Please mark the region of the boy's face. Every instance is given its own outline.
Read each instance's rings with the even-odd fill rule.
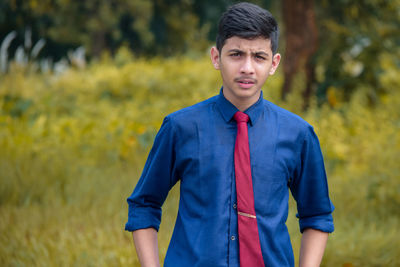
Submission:
[[[247,108],[259,99],[261,89],[267,78],[274,73],[280,62],[280,54],[273,55],[271,48],[271,40],[260,37],[253,39],[245,39],[235,36],[226,40],[226,41],[220,52],[214,46],[211,50],[211,59],[215,69],[220,70],[223,81],[223,92],[225,97],[238,108],[243,107]]]

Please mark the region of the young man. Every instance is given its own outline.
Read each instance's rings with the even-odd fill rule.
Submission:
[[[240,266],[244,267],[265,266],[294,266],[294,260],[290,239],[285,223],[287,218],[289,188],[297,203],[300,230],[303,234],[300,255],[300,266],[319,266],[329,233],[333,231],[332,206],[330,201],[323,161],[317,137],[309,124],[297,116],[263,99],[261,88],[269,75],[273,75],[280,62],[280,56],[277,52],[278,30],[276,21],[268,11],[250,3],[239,3],[231,7],[221,16],[216,46],[211,49],[211,59],[214,66],[221,73],[223,84],[220,94],[195,105],[170,114],[165,119],[157,135],[140,179],[128,201],[129,205],[129,219],[126,225],[126,230],[132,231],[137,253],[142,266],[159,266],[157,234],[161,218],[161,207],[170,189],[180,180],[180,197],[179,210],[174,231],[163,266]]]

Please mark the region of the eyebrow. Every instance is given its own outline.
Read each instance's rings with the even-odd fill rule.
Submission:
[[[259,51],[255,52],[251,52],[252,55],[263,55],[268,57],[269,55],[269,53],[262,51]],[[243,53],[241,54],[246,53],[243,50],[237,49],[231,49],[226,52],[231,53]]]

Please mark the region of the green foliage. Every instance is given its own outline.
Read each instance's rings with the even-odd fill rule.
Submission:
[[[47,42],[40,54],[40,58],[50,58],[56,61],[65,56],[69,50],[84,47],[89,59],[98,58],[104,53],[113,54],[122,47],[129,47],[136,55],[152,57],[156,56],[199,55],[215,40],[218,18],[227,7],[237,1],[225,0],[139,0],[132,1],[120,0],[107,1],[89,0],[84,1],[48,0],[39,1],[35,0],[23,1],[5,0],[0,2],[0,42],[10,32],[15,30],[18,34],[16,40],[11,43],[9,55],[15,55],[25,30],[32,29],[33,40],[40,39]],[[387,88],[380,82],[384,67],[379,63],[381,57],[388,53],[400,59],[399,0],[370,0],[360,1],[338,0],[315,1],[310,12],[316,11],[316,24],[319,34],[319,42],[306,45],[308,47],[319,46],[317,53],[313,55],[312,64],[316,66],[316,82],[312,81],[320,104],[328,102],[333,107],[332,94],[346,101],[350,100],[354,92],[361,88],[367,93],[369,105],[375,105]],[[280,1],[252,0],[252,2],[267,8],[280,20],[281,12],[286,10]],[[282,33],[294,28],[279,22]],[[305,83],[295,83],[294,89],[303,91]],[[46,69],[51,63],[51,59],[42,64]],[[298,57],[303,58],[303,51]],[[397,59],[397,68],[400,63]]]
[[[143,0],[127,1],[123,0],[105,1],[90,0],[82,1],[68,1],[60,0],[39,2],[34,0],[16,2],[12,0],[7,0],[0,4],[0,27],[0,40],[9,32],[16,29],[21,32],[28,28],[32,28],[34,37],[39,36],[50,41],[48,46],[52,55],[47,56],[59,58],[61,54],[65,54],[65,50],[80,46],[84,46],[90,57],[100,57],[102,52],[115,52],[119,47],[128,44],[132,50],[141,55],[166,55],[177,54],[190,51],[204,51],[209,44],[207,37],[209,30],[209,24],[205,21],[200,25],[198,16],[194,12],[195,1],[185,0],[177,0],[173,1],[163,0]],[[195,6],[204,8],[205,4],[200,1]]]
[[[132,32],[137,35],[142,45],[146,45],[152,43],[154,38],[150,30],[150,22],[152,17],[153,3],[150,1],[139,0],[131,1],[117,0],[111,1],[97,1],[93,0],[83,1],[65,1],[61,0],[51,1],[42,1],[39,5],[38,1],[26,1],[16,4],[15,1],[7,0],[4,4],[4,9],[0,13],[5,12],[6,21],[18,29],[26,27],[33,27],[34,32],[43,37],[53,40],[59,44],[80,46],[84,45],[91,55],[99,56],[102,51],[106,48],[113,48],[120,40],[123,33],[123,28],[119,26],[122,21],[127,24],[124,29]],[[133,16],[134,20],[124,20],[125,16]]]
[[[380,77],[386,68],[381,65],[381,58],[390,53],[396,60],[397,69],[400,64],[400,30],[399,23],[400,1],[379,0],[353,1],[343,0],[337,1],[325,0],[316,5],[319,19],[320,41],[320,48],[316,58],[319,71],[319,78],[318,93],[321,100],[329,96],[329,90],[340,88],[343,99],[349,100],[354,92],[361,88],[367,93],[369,104],[374,104],[379,100],[379,96],[386,92],[387,88],[381,81]]]
[[[204,57],[198,59],[178,58],[146,60],[132,56],[127,49],[121,49],[114,59],[106,57],[82,70],[71,69],[59,75],[39,74],[13,66],[9,73],[0,77],[0,265],[5,266],[53,266],[139,266],[129,233],[122,231],[127,217],[127,205],[125,200],[134,188],[155,135],[164,117],[171,112],[217,94],[221,83],[218,72],[213,70],[208,58]],[[341,100],[336,91],[332,91],[331,100],[336,103],[333,109],[329,104],[319,107],[314,104],[307,113],[302,114],[315,128],[321,142],[326,162],[332,199],[336,208],[334,214],[336,229],[329,240],[323,266],[395,266],[400,264],[398,247],[400,220],[400,169],[397,160],[400,156],[400,91],[400,72],[393,57],[387,54],[378,58],[384,72],[378,77],[386,93],[373,109],[368,104],[368,89],[358,91],[347,104]],[[176,216],[179,191],[177,186],[171,192],[163,209],[164,214],[159,237],[161,259],[164,258]],[[278,101],[283,77],[279,74],[268,80],[264,92],[265,98]],[[299,247],[299,232],[293,204],[291,206],[288,225],[296,255]],[[279,104],[295,112],[301,112],[301,99],[294,94],[284,103]]]
[[[0,2],[0,41],[9,33],[15,29],[22,37],[24,31],[28,28],[32,29],[34,39],[43,38],[48,42],[43,52],[46,56],[59,60],[70,49],[83,46],[90,58],[99,58],[102,52],[109,52],[114,53],[122,46],[127,46],[138,55],[153,56],[165,56],[178,55],[182,53],[202,53],[215,39],[218,19],[228,6],[236,2],[229,0],[138,0],[133,1],[119,0],[108,1],[88,0],[84,1],[46,0],[41,1],[33,0],[23,1],[5,0]],[[252,2],[262,5],[264,1],[254,0]],[[15,50],[15,42],[10,50]],[[270,1],[266,1],[266,5],[270,6]]]

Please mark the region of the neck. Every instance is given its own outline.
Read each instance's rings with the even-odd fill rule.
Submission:
[[[243,112],[246,110],[256,102],[246,103],[234,103],[230,102],[240,111]]]
[[[246,110],[251,106],[257,102],[259,100],[261,92],[260,92],[256,95],[254,97],[248,98],[237,98],[225,93],[224,89],[223,91],[223,94],[226,99],[235,106],[238,110],[242,112]]]

